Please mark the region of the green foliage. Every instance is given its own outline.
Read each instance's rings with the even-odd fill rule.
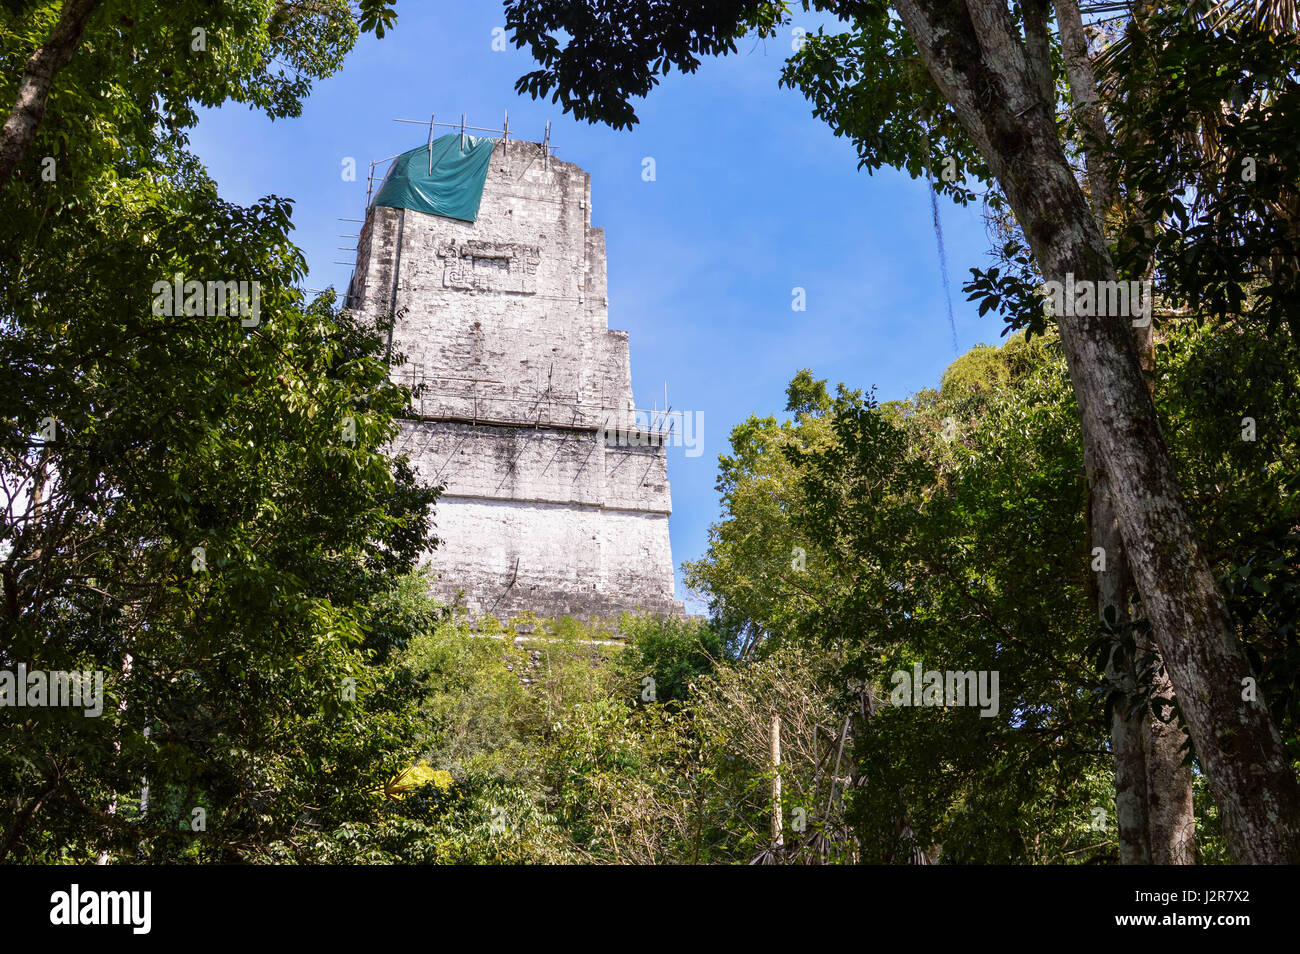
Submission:
[[[542,728],[543,718],[537,698],[519,680],[530,664],[528,653],[509,639],[486,635],[471,638],[459,625],[446,620],[427,630],[407,651],[403,665],[417,673],[422,685],[437,689],[424,697],[419,710],[425,738],[422,757],[435,767],[446,769],[457,779],[479,775],[523,783],[536,779],[538,767],[523,739]]]
[[[717,487],[724,512],[736,515],[710,527],[708,558],[684,563],[687,584],[707,597],[711,617],[735,652],[743,657],[772,637],[795,631],[802,616],[825,602],[824,590],[839,585],[827,555],[790,518],[799,494],[797,452],[831,441],[831,427],[825,415],[831,404],[823,381],[814,381],[810,373],[800,372],[786,392],[790,409],[798,412],[797,421],[778,423],[775,418],[750,418],[732,430],[731,455],[720,455]]]
[[[698,621],[625,617],[620,628],[627,642],[603,646],[606,631],[569,622],[567,636],[535,629],[522,637],[517,621],[500,634],[476,633],[453,619],[439,619],[410,642],[396,665],[424,686],[422,760],[451,772],[454,782],[448,791],[423,790],[386,807],[368,833],[351,827],[320,834],[313,849],[328,859],[352,852],[376,860],[650,863],[747,862],[767,846],[770,811],[767,731],[773,713],[786,720],[785,805],[789,818],[801,809],[800,829],[790,834],[813,861],[849,858],[841,795],[833,790],[824,739],[842,728],[833,706],[839,695],[826,681],[833,669],[794,646],[769,655],[757,664],[729,662],[718,636]],[[656,697],[643,697],[641,677],[654,673]],[[416,585],[413,603],[429,600]]]
[[[364,823],[348,822],[326,832],[312,833],[295,839],[293,844],[277,845],[272,860],[285,864],[308,859],[313,863],[336,864],[497,864],[560,863],[573,860],[566,852],[550,818],[542,813],[527,791],[493,777],[466,777],[446,789],[430,784],[404,799],[400,806],[384,805],[373,819]]]
[[[444,862],[553,862],[559,860],[658,861],[671,849],[669,835],[680,827],[680,770],[690,754],[685,721],[660,702],[634,702],[628,684],[644,664],[667,665],[666,672],[683,679],[687,669],[708,664],[695,656],[705,644],[699,626],[628,617],[623,622],[634,650],[603,645],[610,633],[569,620],[550,633],[519,619],[501,633],[474,632],[453,619],[441,619],[411,642],[402,655],[400,667],[413,674],[426,691],[420,709],[423,755],[430,765],[450,770],[455,782],[447,794],[431,793],[393,809],[403,820],[400,833],[409,840],[407,861],[422,858]],[[518,632],[520,624],[532,631],[527,637]]]
[[[310,856],[298,838],[364,823],[382,809],[371,794],[415,756],[417,685],[385,661],[411,637],[418,621],[386,616],[374,600],[429,547],[434,492],[386,452],[410,395],[391,381],[383,328],[362,326],[327,294],[309,302],[296,287],[306,268],[290,238],[291,204],[273,196],[244,208],[225,202],[185,144],[198,107],[241,101],[277,117],[296,115],[312,80],[334,73],[359,34],[348,4],[186,3],[167,5],[121,0],[100,5],[73,60],[58,76],[35,142],[0,194],[0,214],[10,226],[0,238],[0,434],[6,515],[0,535],[0,668],[99,672],[105,681],[102,715],[51,707],[0,711],[0,858],[23,861],[231,861]],[[58,3],[15,6],[0,23],[0,96],[12,103],[22,65],[58,17]],[[157,296],[179,273],[181,280],[245,282],[245,308],[165,307]],[[390,4],[366,0],[362,23],[391,22]]]
[[[957,401],[966,393],[980,392],[988,394],[1004,391],[1033,376],[1041,364],[1054,356],[1054,345],[1049,341],[1037,340],[1026,335],[1012,337],[997,350],[987,345],[977,345],[949,366],[942,378],[941,391],[949,400]]]
[[[687,698],[693,679],[712,670],[727,655],[723,637],[716,629],[698,620],[628,616],[622,628],[629,641],[627,648],[617,655],[618,671],[628,674],[633,684],[631,694],[633,700],[658,701],[664,703],[679,702]],[[653,693],[649,692],[650,684],[647,679],[653,680]]]
[[[1117,157],[1121,175],[1140,203],[1140,219],[1124,228],[1118,250],[1120,262],[1137,271],[1151,261],[1160,273],[1162,294],[1204,318],[1248,317],[1259,333],[1273,335],[1285,323],[1293,339],[1300,331],[1300,233],[1295,229],[1297,185],[1300,180],[1300,149],[1296,134],[1300,118],[1300,37],[1293,32],[1278,34],[1246,22],[1218,30],[1188,28],[1189,11],[1171,7],[1155,12],[1146,30],[1114,49],[1105,59],[1103,77],[1113,91]],[[1142,229],[1142,221],[1159,222],[1157,229]]]
[[[818,414],[827,412],[831,406],[831,399],[826,389],[825,379],[815,380],[808,369],[803,369],[796,374],[787,390],[787,402],[786,411],[797,414]]]
[[[913,41],[887,3],[876,0],[861,2],[817,2],[803,5],[832,13],[846,22],[850,28],[838,34],[810,33],[784,67],[781,84],[801,91],[812,106],[814,116],[824,121],[836,136],[849,138],[859,155],[859,166],[870,174],[886,165],[905,170],[914,178],[926,177],[937,191],[963,206],[977,197],[971,186],[991,179],[984,162],[924,68]]]
[[[846,810],[866,860],[896,863],[937,847],[944,862],[1114,861],[1113,831],[1091,828],[1098,810],[1113,819],[1105,698],[1094,647],[1106,638],[1092,614],[1078,421],[1063,361],[1051,337],[1012,337],[1002,348],[977,347],[950,365],[940,389],[882,406],[842,387],[828,409],[797,397],[823,385],[802,371],[790,388],[794,421],[749,420],[732,431],[732,456],[722,458],[723,521],[712,529],[708,554],[688,570],[709,599],[716,623],[755,634],[758,646],[807,645],[838,667],[839,678],[868,688],[870,718],[855,719],[851,788]],[[1241,329],[1184,322],[1166,325],[1159,344],[1157,397],[1188,497],[1270,706],[1289,746],[1296,746],[1296,489],[1291,462],[1299,449],[1296,358],[1283,334],[1266,339]],[[1000,712],[985,718],[969,707],[942,709],[888,706],[889,674],[920,663],[925,670],[999,671]],[[1225,860],[1218,817],[1202,790],[1197,803],[1199,845],[1206,861]],[[784,542],[794,538],[809,547],[798,590],[788,585]],[[1256,417],[1257,439],[1246,439],[1245,415]],[[836,711],[852,713],[852,697]]]
[[[763,0],[717,0],[708,4],[648,2],[635,11],[624,11],[593,0],[507,0],[505,5],[506,27],[518,47],[527,47],[541,68],[518,79],[515,90],[539,98],[547,95],[581,120],[607,123],[617,129],[632,127],[638,120],[629,99],[646,96],[672,68],[691,74],[700,66],[700,57],[736,51],[736,41],[751,22],[766,36],[783,13],[784,4]],[[624,18],[630,13],[635,16],[636,29],[628,29]]]
[[[399,765],[407,704],[373,665],[410,634],[394,621],[376,625],[367,603],[389,574],[410,567],[427,540],[432,491],[418,486],[409,468],[383,454],[408,395],[390,382],[379,332],[359,328],[323,300],[302,308],[290,292],[265,295],[260,326],[251,334],[232,319],[156,317],[147,308],[66,310],[65,296],[129,296],[130,275],[44,295],[38,321],[10,324],[3,335],[9,477],[41,503],[19,512],[6,541],[5,661],[48,670],[90,669],[105,672],[107,699],[103,716],[84,720],[57,709],[23,713],[23,743],[5,767],[14,811],[54,785],[41,843],[87,853],[109,847],[162,860],[196,839],[209,857],[254,853],[269,839],[297,824],[309,804],[315,825],[362,811],[359,794]],[[211,821],[205,838],[184,838],[159,806],[179,792],[183,819],[200,806]],[[137,779],[148,778],[155,806],[145,818],[104,814],[113,802],[134,801]],[[274,289],[287,267],[268,259],[260,272]],[[32,441],[47,416],[58,422],[55,441]],[[256,251],[258,235],[252,229],[237,246],[241,255]],[[340,702],[345,685],[355,690],[357,705]],[[201,262],[202,245],[193,245],[186,261]],[[344,439],[343,421],[355,423],[355,439]],[[101,318],[69,323],[69,313]]]
[[[1082,466],[1064,364],[1048,343],[1014,338],[1001,349],[979,348],[953,363],[939,392],[925,391],[908,401],[883,406],[843,387],[824,414],[801,414],[795,422],[749,421],[732,434],[737,457],[724,459],[726,519],[714,531],[709,555],[693,569],[721,606],[749,606],[782,628],[762,627],[767,640],[815,647],[837,675],[826,680],[862,686],[870,718],[854,715],[857,697],[840,695],[835,711],[855,724],[843,771],[854,776],[846,809],[865,860],[899,863],[916,851],[940,850],[944,861],[1080,861],[1112,851],[1089,831],[1092,805],[1109,805],[1104,726],[1085,649],[1092,634],[1082,544]],[[996,717],[982,717],[975,708],[934,709],[887,706],[889,674],[918,664],[926,670],[999,671],[1001,703]],[[744,574],[717,570],[751,554],[732,543],[795,532],[811,544],[802,587],[814,600],[771,586],[767,603],[752,600]],[[751,494],[770,485],[773,468],[785,476],[784,493],[768,508],[750,506]],[[774,561],[747,568],[760,577]]]
[[[1158,393],[1164,414],[1176,424],[1168,429],[1187,496],[1259,682],[1260,689],[1291,751],[1300,757],[1300,641],[1297,631],[1300,609],[1300,482],[1293,462],[1300,451],[1300,356],[1284,330],[1266,339],[1242,322],[1218,329],[1191,326],[1165,340],[1158,350],[1163,383]]]

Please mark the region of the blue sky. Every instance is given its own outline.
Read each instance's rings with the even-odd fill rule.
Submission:
[[[310,288],[346,287],[352,241],[342,237],[364,213],[366,164],[423,143],[427,131],[391,120],[437,118],[497,129],[509,109],[511,137],[539,140],[549,119],[554,153],[585,168],[592,176],[592,224],[606,229],[611,327],[629,331],[634,389],[639,407],[661,400],[665,381],[673,409],[703,412],[703,455],[688,458],[681,447],[670,449],[672,555],[678,564],[705,552],[708,526],[720,517],[715,483],[717,455],[726,451],[730,429],[750,415],[781,414],[788,380],[801,368],[895,400],[935,383],[954,355],[925,184],[888,169],[871,176],[858,171],[854,149],[817,120],[799,92],[777,87],[792,38],[743,42],[736,56],[706,61],[695,75],[670,75],[637,109],[641,122],[630,133],[576,122],[550,103],[518,97],[513,82],[534,66],[524,50],[493,51],[493,31],[503,20],[498,0],[453,3],[402,0],[396,29],[381,40],[365,37],[336,76],[317,85],[299,118],[274,122],[236,105],[205,113],[191,140],[228,200],[247,203],[270,193],[295,199],[296,241],[308,257]],[[940,203],[959,348],[1000,340],[1000,323],[992,316],[980,320],[959,290],[972,265],[984,264],[988,244],[978,205],[963,209]],[[344,157],[357,159],[358,181],[344,182],[341,173]],[[806,289],[806,312],[791,310],[793,288]],[[642,180],[643,158],[654,157],[656,181]],[[814,32],[819,20],[807,16],[795,23]]]

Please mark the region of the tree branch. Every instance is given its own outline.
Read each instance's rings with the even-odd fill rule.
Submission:
[[[47,39],[28,59],[13,107],[0,134],[0,188],[5,185],[33,142],[44,115],[50,91],[56,74],[70,62],[80,43],[90,17],[103,0],[65,0],[59,20]]]

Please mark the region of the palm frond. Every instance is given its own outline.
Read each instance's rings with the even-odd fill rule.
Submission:
[[[1201,17],[1213,30],[1250,25],[1257,29],[1275,33],[1291,33],[1300,32],[1300,0],[1220,0],[1203,4],[1209,8]]]
[[[1275,34],[1300,33],[1300,0],[1193,0],[1183,3],[1170,3],[1163,0],[1129,0],[1123,3],[1112,2],[1080,3],[1081,12],[1088,16],[1118,12],[1119,8],[1127,9],[1129,14],[1127,27],[1121,35],[1097,54],[1093,65],[1104,93],[1111,90],[1117,74],[1122,71],[1135,41],[1146,37],[1145,24],[1150,15],[1158,11],[1184,12],[1183,28],[1204,29],[1215,31],[1250,29]]]

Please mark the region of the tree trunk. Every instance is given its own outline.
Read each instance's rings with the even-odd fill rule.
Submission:
[[[1100,93],[1088,52],[1087,39],[1076,0],[1054,0],[1065,73],[1071,90],[1073,107],[1084,136],[1084,156],[1091,195],[1102,229],[1106,228],[1105,218],[1113,203],[1115,189],[1106,146],[1110,140],[1100,101]]]
[[[80,43],[89,19],[102,0],[65,0],[59,19],[46,41],[28,59],[13,106],[0,134],[0,188],[5,185],[33,142],[45,112],[50,91],[56,74],[69,63]]]
[[[1122,634],[1113,639],[1105,671],[1109,690],[1107,699],[1116,795],[1116,820],[1121,864],[1151,864],[1152,850],[1149,838],[1149,804],[1151,779],[1147,767],[1145,706],[1135,709],[1137,682],[1134,653],[1130,651]],[[1089,449],[1085,448],[1085,467],[1089,480],[1089,520],[1098,618],[1105,620],[1110,609],[1111,622],[1121,630],[1130,622],[1129,595],[1131,581],[1105,472]]]
[[[1160,718],[1147,717],[1144,721],[1148,800],[1147,821],[1152,863],[1162,865],[1195,864],[1197,860],[1193,798],[1193,780],[1191,767],[1184,764],[1183,746],[1186,735],[1168,705],[1156,702]],[[1172,695],[1169,677],[1160,666],[1153,688],[1157,699]],[[1153,643],[1147,652],[1156,650]]]
[[[1185,736],[1180,727],[1149,716],[1146,705],[1134,712],[1139,658],[1151,662],[1155,673],[1153,696],[1172,699],[1174,692],[1154,641],[1146,637],[1132,652],[1124,640],[1117,640],[1107,671],[1112,693],[1111,736],[1114,759],[1121,863],[1192,863],[1195,856],[1191,769],[1183,767],[1181,749]],[[1105,235],[1117,191],[1109,151],[1111,139],[1106,124],[1077,0],[1054,0],[1066,77],[1070,87],[1072,104],[1083,133],[1084,157],[1091,200],[1097,223]],[[1104,617],[1108,606],[1112,607],[1120,626],[1132,621],[1129,606],[1131,579],[1110,500],[1096,501],[1096,495],[1110,492],[1094,460],[1087,465],[1090,486],[1092,546],[1103,546],[1107,559],[1106,578],[1097,577],[1098,614]],[[1150,394],[1154,394],[1155,359],[1152,324],[1131,328]],[[1141,805],[1133,805],[1134,777],[1140,773],[1145,779]]]
[[[1263,702],[1242,700],[1242,684],[1252,674],[1184,505],[1126,318],[1061,316],[1057,324],[1082,418],[1083,436],[1106,474],[1129,564],[1223,818],[1228,841],[1238,862],[1300,863],[1300,789],[1277,730]],[[1003,0],[892,0],[931,75],[1001,185],[1047,281],[1063,281],[1069,272],[1078,280],[1110,281],[1116,278],[1107,246],[1065,157],[1056,129],[1054,104],[1044,101],[1031,86],[1024,48]]]
[[[773,714],[771,721],[770,736],[770,755],[773,774],[771,784],[772,815],[771,820],[771,837],[773,846],[778,849],[784,848],[783,827],[783,817],[781,797],[782,788],[780,771],[781,759],[781,743],[780,739],[781,721],[779,714]]]

